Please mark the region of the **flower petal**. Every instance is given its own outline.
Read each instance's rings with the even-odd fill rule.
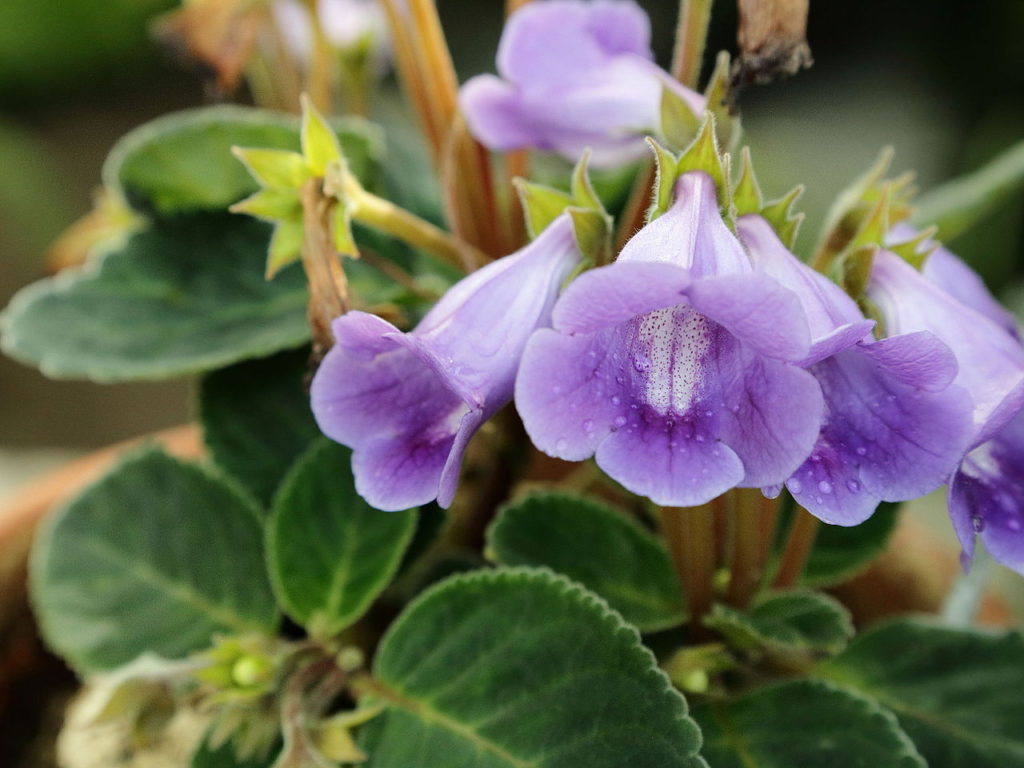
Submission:
[[[610,265],[585,272],[572,282],[558,301],[553,313],[553,325],[557,330],[567,333],[588,333],[624,322],[638,315],[684,303],[686,290],[692,282],[688,272],[672,264],[645,262],[617,262]]]
[[[1019,414],[991,440],[969,454],[951,484],[949,502],[951,519],[963,547],[968,562],[973,555],[975,534],[979,532],[988,550],[996,560],[1024,575],[1024,414]]]
[[[869,288],[869,296],[884,315],[889,336],[920,331],[930,331],[951,348],[959,363],[957,383],[967,389],[974,401],[974,418],[978,431],[975,444],[983,442],[1005,424],[1024,404],[1024,348],[992,320],[958,301],[927,279],[897,255],[883,250],[876,255]]]
[[[524,120],[524,113],[519,94],[514,86],[492,75],[484,74],[471,78],[461,87],[459,98],[461,111],[465,115],[471,134],[487,147],[497,151],[505,151],[526,147],[534,147],[538,149],[552,149],[545,135],[535,129]]]
[[[354,451],[352,461],[356,491],[374,508],[385,511],[397,511],[422,505],[437,497],[439,480],[455,439],[453,432],[433,440],[414,438],[408,436],[379,435]]]
[[[842,351],[810,369],[821,383],[827,408],[821,434],[810,457],[787,483],[791,492],[800,504],[825,522],[840,525],[857,525],[872,514],[879,501],[903,501],[929,493],[946,482],[972,436],[971,401],[965,390],[955,386],[935,387],[936,381],[945,380],[947,385],[956,372],[956,361],[949,349],[929,333],[916,333],[892,338]]]

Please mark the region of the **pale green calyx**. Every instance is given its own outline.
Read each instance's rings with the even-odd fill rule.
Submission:
[[[590,182],[588,170],[590,152],[586,150],[574,169],[569,192],[564,191],[518,178],[514,181],[523,208],[527,230],[531,239],[535,238],[560,215],[567,213],[573,221],[575,238],[582,254],[596,264],[606,263],[610,259],[612,220]]]

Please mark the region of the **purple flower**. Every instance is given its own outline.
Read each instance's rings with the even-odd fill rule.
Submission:
[[[516,385],[516,404],[536,447],[553,456],[576,461],[594,455],[599,466],[625,487],[662,505],[691,506],[705,503],[733,486],[760,487],[783,482],[805,459],[818,436],[823,406],[820,388],[812,375],[792,364],[805,359],[811,350],[808,324],[797,296],[769,277],[755,272],[744,250],[719,214],[713,180],[703,172],[688,172],[677,181],[675,203],[669,211],[634,235],[614,264],[584,273],[569,286],[553,311],[553,329],[538,330],[528,343]]]
[[[362,312],[351,312],[333,321],[336,344],[327,354],[311,385],[312,409],[323,433],[353,449],[353,467],[357,490],[372,506],[389,511],[417,506],[435,498],[446,507],[454,497],[463,453],[470,438],[483,422],[511,400],[516,372],[527,339],[536,328],[548,325],[559,287],[580,259],[569,217],[563,214],[528,246],[475,272],[454,285],[411,333],[402,333],[381,318]]]
[[[704,98],[682,86],[654,64],[650,43],[650,23],[644,11],[631,0],[550,0],[526,5],[508,20],[499,47],[496,65],[501,76],[481,75],[465,83],[459,100],[474,137],[493,150],[532,148],[556,152],[575,162],[587,146],[593,150],[592,164],[597,167],[608,167],[639,159],[646,153],[643,137],[658,125],[663,85],[674,89],[698,115],[704,111]]]
[[[951,384],[958,371],[953,352],[934,335],[924,331],[874,341],[871,335],[873,322],[867,321],[853,300],[834,283],[804,264],[787,250],[766,220],[759,216],[743,216],[738,223],[739,233],[756,266],[799,295],[810,326],[813,352],[804,362],[821,386],[826,406],[820,434],[812,452],[786,484],[797,502],[828,524],[855,525],[870,517],[880,501],[902,501],[928,493],[945,483],[962,455],[971,431],[969,399],[963,390]]]
[[[964,550],[966,564],[973,554],[975,534],[981,532],[987,546],[997,559],[1021,571],[1024,566],[1024,496],[1021,492],[1022,464],[1021,412],[1024,407],[1024,348],[992,311],[993,299],[987,293],[979,300],[980,281],[972,283],[968,291],[962,283],[956,290],[971,304],[962,303],[942,287],[944,264],[939,267],[939,280],[932,279],[936,271],[920,273],[893,253],[881,250],[876,257],[868,293],[880,310],[891,333],[930,330],[953,350],[959,365],[956,382],[968,392],[973,405],[973,425],[967,454],[951,482],[949,502],[951,519]],[[967,267],[957,260],[956,267],[961,272]]]

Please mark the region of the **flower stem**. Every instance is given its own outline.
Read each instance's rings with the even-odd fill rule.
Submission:
[[[820,524],[819,520],[801,507],[795,507],[794,516],[780,560],[779,566],[774,579],[774,586],[778,588],[790,588],[796,586],[803,573],[812,550]]]
[[[730,576],[727,598],[731,604],[742,607],[748,603],[760,583],[764,564],[764,518],[769,512],[762,494],[756,489],[739,488],[731,490],[727,496],[731,538]]]
[[[313,51],[312,60],[308,76],[307,87],[310,97],[316,107],[322,114],[329,115],[332,111],[332,90],[333,84],[334,54],[322,26],[319,14],[318,3],[314,0],[306,0],[310,15],[313,40]]]
[[[676,36],[671,72],[674,77],[689,88],[696,89],[701,71],[713,0],[682,0]]]
[[[331,320],[345,313],[348,307],[348,289],[347,280],[330,237],[329,216],[331,200],[324,196],[319,180],[312,179],[303,187],[301,197],[303,212],[304,239],[302,249],[302,261],[309,287],[308,317],[313,338],[314,356],[322,355],[333,346],[334,338],[331,329]]]
[[[385,199],[361,189],[355,197],[352,214],[354,220],[397,238],[414,247],[419,248],[465,271],[470,271],[486,261],[486,257],[471,246],[427,221]]]
[[[710,609],[713,599],[713,580],[715,568],[714,509],[710,503],[696,508],[683,508],[661,507],[662,528],[685,596],[691,634],[697,639],[708,634],[702,623],[702,619]]]

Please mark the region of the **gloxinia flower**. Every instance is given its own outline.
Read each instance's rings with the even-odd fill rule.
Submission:
[[[880,310],[891,333],[930,329],[952,349],[959,363],[956,382],[969,392],[973,402],[973,430],[967,455],[950,484],[950,516],[964,550],[966,564],[973,554],[975,535],[980,531],[993,556],[1010,566],[1021,570],[1023,545],[1019,528],[1024,526],[1024,497],[1020,493],[1020,414],[1024,408],[1024,347],[986,311],[987,301],[976,308],[963,303],[899,257],[883,249],[876,256],[868,294]]]
[[[584,273],[571,283],[553,310],[553,329],[538,330],[528,343],[516,384],[516,405],[536,447],[553,456],[577,462],[593,455],[601,469],[628,489],[669,507],[702,505],[734,486],[761,487],[784,482],[807,457],[818,435],[823,409],[821,390],[812,375],[793,364],[809,356],[809,328],[797,296],[766,275],[756,273],[742,247],[720,216],[712,178],[695,170],[679,178],[673,208],[635,234],[614,264]]]
[[[1009,333],[1015,338],[1019,338],[1019,329],[1017,319],[996,300],[989,291],[980,276],[957,256],[942,246],[934,247],[934,243],[927,241],[921,245],[921,249],[935,248],[925,262],[922,272],[929,280],[961,303],[986,316]],[[892,228],[887,239],[889,243],[896,244],[910,241],[920,234],[907,224],[902,223]]]
[[[804,264],[788,251],[767,221],[756,215],[741,216],[737,229],[756,266],[800,296],[812,335],[812,354],[805,362],[822,387],[826,407],[821,432],[812,452],[786,484],[799,504],[825,522],[847,526],[859,524],[869,517],[881,501],[904,501],[931,492],[946,482],[964,452],[971,430],[971,401],[963,390],[951,384],[958,370],[954,353],[933,334],[923,331],[874,341],[871,334],[873,323],[865,318],[853,300],[836,284]]]
[[[631,0],[551,0],[526,5],[509,18],[499,45],[497,65],[501,78],[485,74],[471,79],[462,88],[460,102],[472,135],[494,151],[530,148],[556,152],[575,162],[588,146],[593,152],[592,165],[605,168],[644,157],[646,150],[643,138],[658,126],[663,86],[671,87],[699,116],[704,110],[705,98],[678,83],[654,63],[650,43],[650,22],[644,11]]]
[[[449,506],[454,496],[463,454],[475,430],[512,398],[515,374],[527,339],[536,328],[548,325],[559,287],[580,260],[569,215],[560,216],[530,245],[475,272],[454,285],[411,333],[402,333],[381,318],[356,310],[334,320],[332,328],[337,343],[327,354],[311,385],[312,410],[323,433],[352,449],[356,489],[372,506],[384,510],[401,510],[437,499],[442,506]]]

